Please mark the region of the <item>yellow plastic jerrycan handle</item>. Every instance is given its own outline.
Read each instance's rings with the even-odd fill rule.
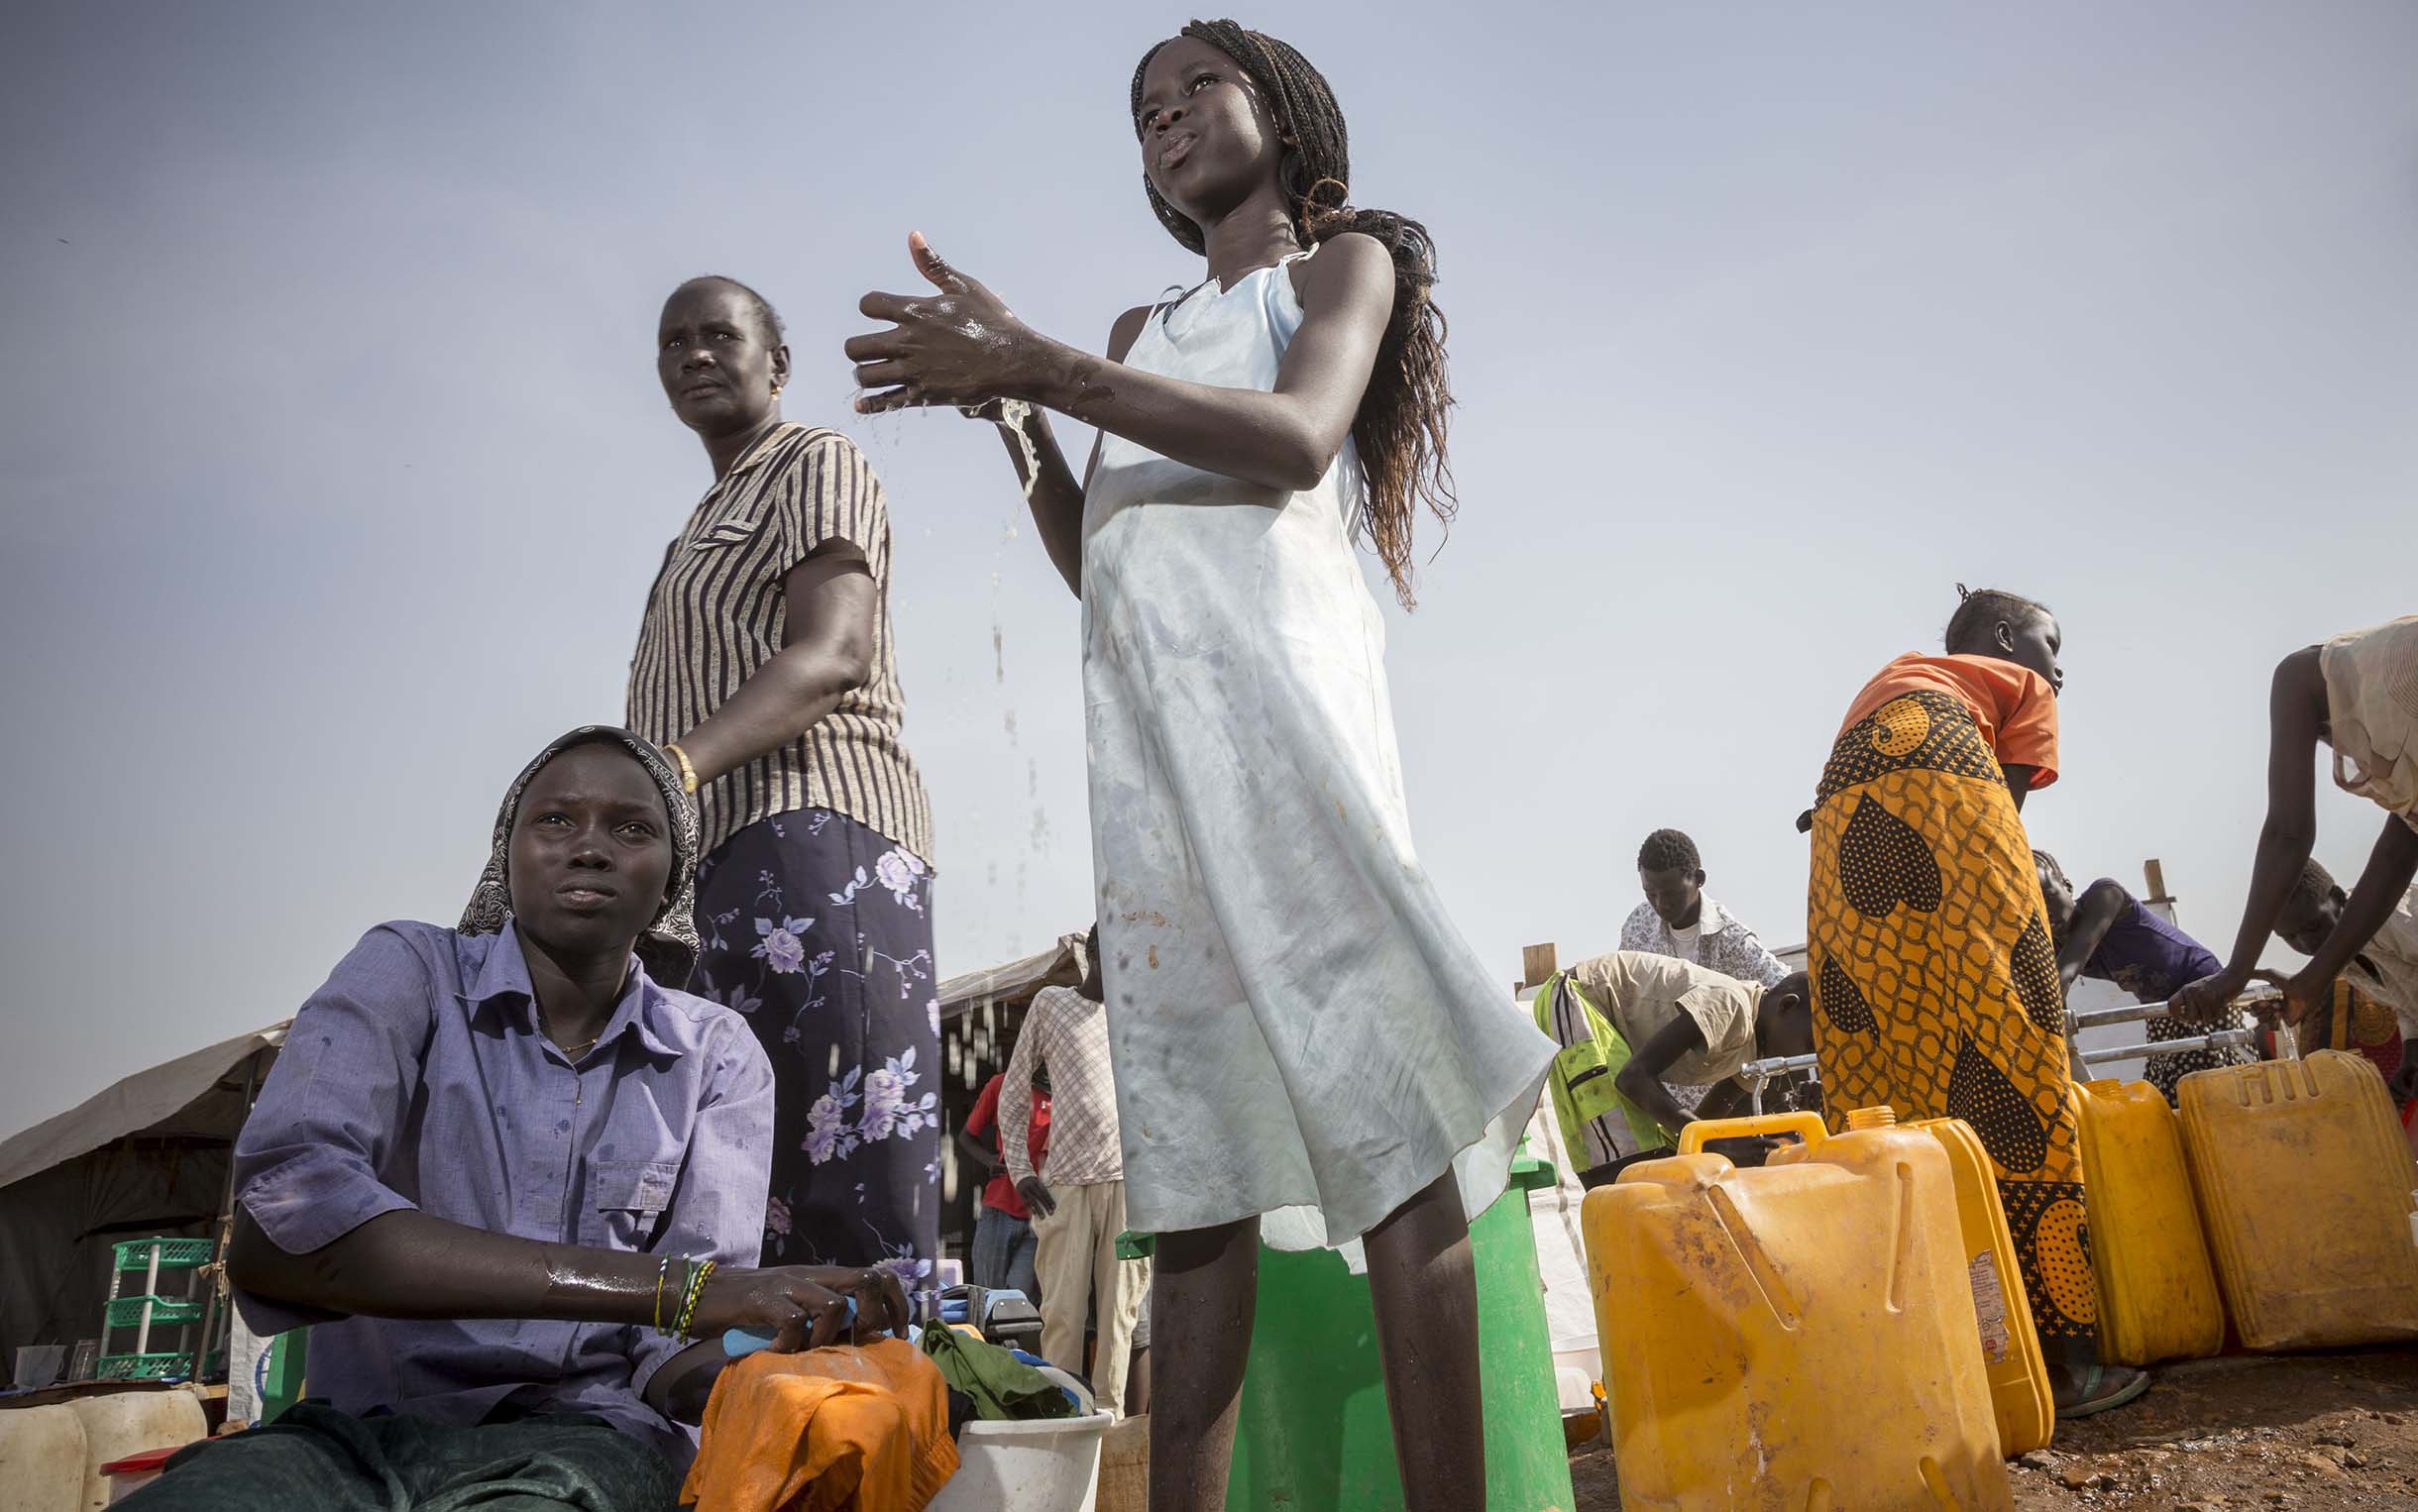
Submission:
[[[1821,1114],[1803,1110],[1748,1117],[1693,1122],[1682,1131],[1677,1153],[1684,1155],[1699,1153],[1706,1140],[1777,1134],[1796,1134],[1809,1147],[1819,1144],[1826,1136],[1826,1127]]]

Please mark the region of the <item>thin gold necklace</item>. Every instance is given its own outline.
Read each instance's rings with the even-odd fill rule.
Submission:
[[[541,1009],[539,1016],[542,1029],[548,1039],[554,1042],[567,1059],[575,1061],[601,1040],[602,1032],[576,1045],[565,1044],[556,1037]]]

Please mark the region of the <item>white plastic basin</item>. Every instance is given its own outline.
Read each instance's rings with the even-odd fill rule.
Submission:
[[[1110,1413],[1096,1412],[1084,1417],[1039,1421],[976,1421],[967,1423],[958,1441],[960,1467],[930,1504],[929,1512],[1094,1512],[1102,1439],[1112,1421]]]

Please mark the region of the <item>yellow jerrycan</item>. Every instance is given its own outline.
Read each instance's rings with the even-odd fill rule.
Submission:
[[[2418,1234],[2412,1227],[2414,1167],[2379,1070],[2363,1056],[2329,1050],[2308,1057],[2192,1072],[2179,1080],[2178,1091],[2189,1169],[2227,1307],[2244,1346],[2260,1351],[2418,1340]]]
[[[2080,1147],[2088,1180],[2088,1230],[2099,1303],[2099,1350],[2104,1360],[2141,1367],[2163,1360],[2212,1356],[2224,1348],[2226,1315],[2194,1197],[2177,1116],[2149,1082],[2101,1079],[2078,1087]]]
[[[1975,1132],[1961,1119],[1940,1118],[1914,1121],[1906,1127],[1931,1134],[1948,1153],[1955,1189],[1964,1263],[1974,1303],[1978,1332],[2003,1457],[2010,1458],[2049,1445],[2054,1427],[2054,1406],[2044,1357],[2033,1324],[2014,1240],[1996,1183],[1993,1163]],[[1892,1111],[1868,1110],[1867,1123],[1877,1122],[1871,1115]]]
[[[1633,1512],[1764,1507],[1799,1512],[1910,1507],[1996,1512],[2012,1505],[1968,1278],[1950,1159],[1934,1135],[1913,1129],[1861,1126],[1828,1137],[1819,1114],[1797,1112],[1689,1125],[1676,1156],[1632,1166],[1586,1197],[1581,1216],[1603,1354],[1623,1505]],[[1794,1134],[1809,1147],[1763,1169],[1736,1169],[1726,1157],[1699,1152],[1707,1138]]]

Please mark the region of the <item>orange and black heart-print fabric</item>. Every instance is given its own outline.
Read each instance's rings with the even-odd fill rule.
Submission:
[[[1902,1120],[1953,1116],[1971,1124],[1995,1162],[2035,1324],[2044,1338],[2087,1337],[2096,1330],[2074,1090],[2070,1082],[2054,954],[2026,832],[1993,754],[1965,706],[1943,693],[1914,692],[1891,701],[1840,734],[1823,774],[1814,814],[1808,959],[1825,1103],[1834,1128],[1856,1107],[1891,1106]]]

